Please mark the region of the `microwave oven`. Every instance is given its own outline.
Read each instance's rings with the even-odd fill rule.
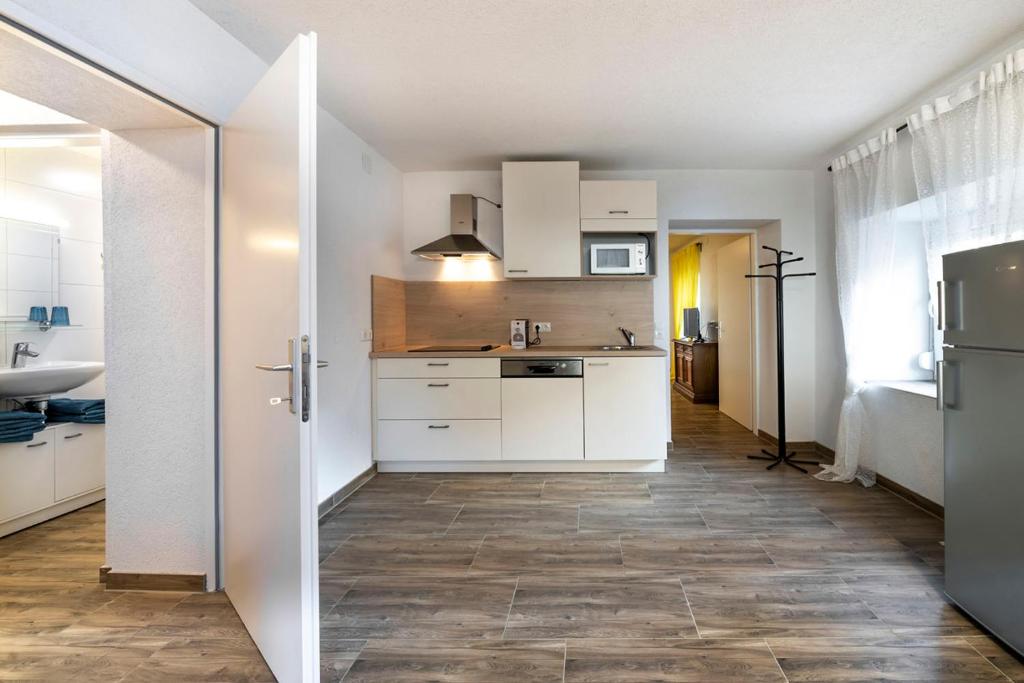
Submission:
[[[644,241],[635,243],[593,243],[590,247],[590,274],[597,275],[647,274],[647,245]]]

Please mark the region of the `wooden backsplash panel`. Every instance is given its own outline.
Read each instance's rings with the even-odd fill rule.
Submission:
[[[615,344],[625,342],[617,328],[621,326],[635,331],[638,344],[652,344],[654,331],[653,308],[653,286],[651,281],[527,281],[506,280],[483,282],[405,282],[405,321],[406,343],[410,345],[435,344],[508,343],[510,320],[519,318],[552,323],[552,332],[542,334],[543,343],[548,345]]]
[[[371,279],[371,310],[373,334],[372,347],[373,351],[386,351],[404,346],[406,342],[406,283],[400,280],[374,275]]]

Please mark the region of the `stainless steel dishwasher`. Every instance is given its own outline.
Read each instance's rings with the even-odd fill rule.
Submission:
[[[535,359],[501,359],[502,429],[502,459],[511,461],[532,460],[563,461],[584,459],[583,386],[583,358],[539,358]]]

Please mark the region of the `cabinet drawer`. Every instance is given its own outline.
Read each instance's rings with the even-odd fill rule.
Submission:
[[[461,460],[476,461],[500,459],[501,420],[378,420],[377,449],[377,461],[450,461]]]
[[[580,189],[581,219],[657,219],[657,194],[655,181],[581,181]]]
[[[395,359],[377,359],[377,378],[422,378],[445,377],[479,378],[500,377],[500,358],[428,358],[419,357]]]
[[[54,430],[45,430],[34,435],[33,441],[0,444],[0,521],[6,520],[44,508],[54,503]]]
[[[435,379],[378,379],[377,418],[382,419],[496,419],[501,418],[500,379],[462,379],[439,378]]]
[[[105,430],[103,425],[63,424],[54,429],[55,453],[55,500],[59,501],[77,495],[103,487],[105,483]]]

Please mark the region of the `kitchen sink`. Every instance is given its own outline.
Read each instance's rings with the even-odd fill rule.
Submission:
[[[0,398],[41,398],[66,392],[81,386],[102,374],[105,366],[102,362],[56,361],[35,364],[20,368],[0,368]]]
[[[590,347],[594,350],[599,351],[645,351],[653,349],[654,347],[646,345],[640,345],[631,347],[626,345],[603,345],[601,346]]]

